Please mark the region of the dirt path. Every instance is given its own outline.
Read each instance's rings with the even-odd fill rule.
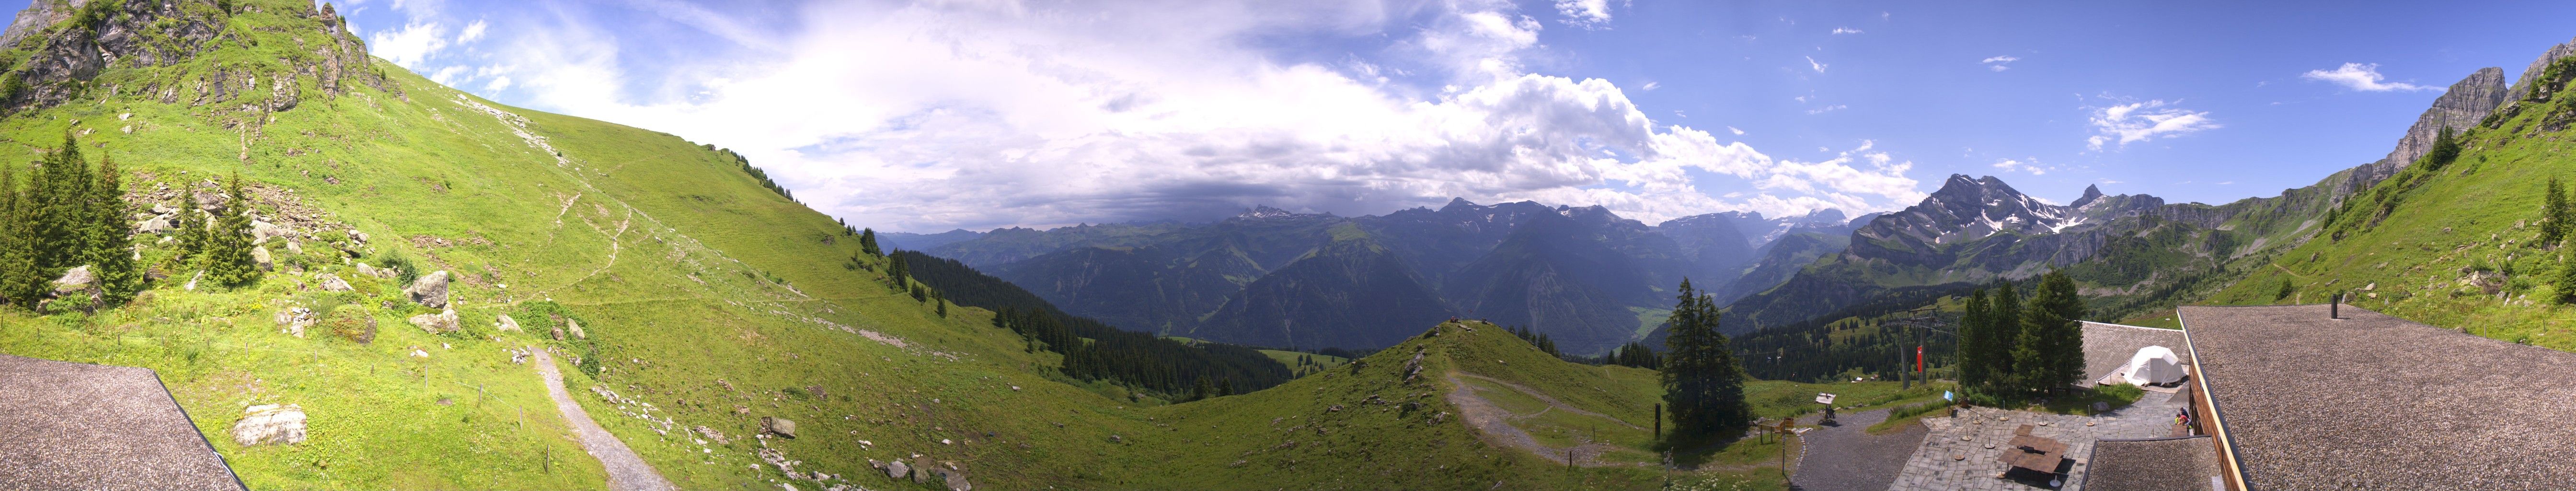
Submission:
[[[1637,464],[1600,462],[1597,457],[1614,446],[1590,443],[1567,448],[1550,447],[1539,443],[1525,431],[1508,423],[1512,420],[1534,417],[1552,410],[1561,410],[1608,419],[1626,425],[1618,419],[1566,405],[1554,399],[1518,385],[1478,375],[1451,371],[1446,378],[1455,388],[1445,396],[1460,408],[1462,420],[1479,430],[1479,434],[1490,444],[1523,449],[1552,460],[1563,460],[1571,450],[1576,465],[1587,467],[1628,466]],[[1492,403],[1476,393],[1477,388],[1462,381],[1461,376],[1495,383],[1547,403],[1549,407],[1527,415],[1515,414]]]
[[[534,363],[547,385],[549,392],[559,411],[575,430],[584,449],[600,461],[608,473],[607,484],[609,489],[620,491],[638,490],[647,491],[660,491],[675,490],[675,486],[660,475],[628,447],[597,424],[571,397],[563,385],[561,375],[549,353],[543,349],[533,350]]]
[[[1799,488],[1816,491],[1840,491],[1845,490],[1874,491],[1887,489],[1925,438],[1927,431],[1921,424],[1910,424],[1902,430],[1876,435],[1866,433],[1866,428],[1884,421],[1889,414],[1887,408],[1841,415],[1836,425],[1820,426],[1799,438],[1804,443],[1792,482]]]

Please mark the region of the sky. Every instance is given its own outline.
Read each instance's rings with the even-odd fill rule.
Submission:
[[[1855,214],[1915,205],[1952,174],[1994,175],[2043,200],[2071,202],[2085,186],[2212,204],[2273,194],[2382,157],[2442,89],[2482,67],[2499,66],[2512,78],[2551,44],[2570,41],[2576,30],[2516,19],[2576,18],[2576,3],[2548,2],[2440,6],[2346,2],[1757,2],[1622,0],[1007,1],[352,0],[337,5],[374,55],[500,103],[658,130],[743,153],[812,208],[879,230],[921,232],[1153,220],[1212,221],[1257,205],[1352,216],[1466,200],[1603,207],[1647,223],[1722,210],[1793,216],[1828,207]]]

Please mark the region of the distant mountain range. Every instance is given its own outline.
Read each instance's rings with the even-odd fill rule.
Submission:
[[[1853,220],[1832,209],[1801,217],[1767,218],[1755,213],[1721,213],[1679,218],[1653,227],[1597,207],[1552,207],[1533,202],[1480,205],[1459,198],[1438,209],[1418,208],[1361,217],[1298,213],[1262,206],[1213,224],[1152,223],[1085,225],[1041,231],[1023,228],[884,236],[889,243],[964,262],[1029,289],[1072,312],[1124,326],[1182,336],[1265,346],[1372,348],[1394,343],[1426,322],[1461,315],[1548,332],[1568,352],[1595,353],[1638,338],[1660,323],[1670,290],[1685,277],[1736,297],[1756,292],[1789,277],[1800,265],[1842,248],[1850,231],[1876,215]]]

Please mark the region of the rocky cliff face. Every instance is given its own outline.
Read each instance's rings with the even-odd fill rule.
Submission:
[[[227,11],[213,0],[179,0],[108,2],[35,0],[0,37],[0,47],[32,54],[26,63],[9,68],[6,93],[0,95],[11,110],[55,106],[89,91],[104,90],[109,97],[136,93],[166,103],[230,105],[246,95],[256,100],[241,101],[240,110],[250,112],[291,110],[300,103],[307,80],[324,96],[344,94],[344,84],[357,83],[402,95],[375,69],[362,41],[349,33],[332,6],[272,13],[253,4]],[[226,17],[241,13],[271,13],[304,19],[309,31],[290,35],[294,48],[270,47],[275,59],[200,59],[220,45],[251,43],[223,30]],[[169,67],[196,64],[187,77],[176,81],[100,79],[102,74],[118,68]]]
[[[2576,55],[2576,39],[2569,42],[2557,44],[2546,50],[2523,71],[2507,92],[2506,100],[2518,100],[2524,98],[2531,90],[2534,80],[2540,76],[2548,65],[2559,59]]]
[[[2411,164],[2429,150],[2441,130],[2447,127],[2457,131],[2465,131],[2474,126],[2507,100],[2508,89],[2500,68],[2488,67],[2479,70],[2453,85],[2428,108],[2400,139],[2394,149],[2383,159],[2356,168],[2341,191],[2346,193],[2358,191],[2387,178]]]

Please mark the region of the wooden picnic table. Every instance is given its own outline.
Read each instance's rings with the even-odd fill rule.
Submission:
[[[2024,435],[2013,437],[2010,441],[2010,446],[2052,456],[2059,456],[2064,454],[2068,447],[2065,443],[2047,438]]]
[[[2055,474],[2063,460],[2062,456],[2024,451],[2020,449],[2011,449],[2001,455],[2000,460],[2010,466],[2048,474]]]

